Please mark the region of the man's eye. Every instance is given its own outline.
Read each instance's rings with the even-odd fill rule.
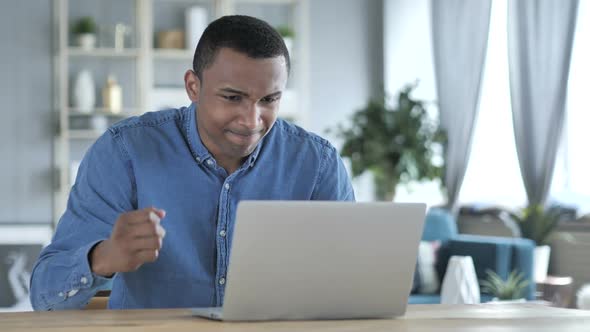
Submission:
[[[269,104],[274,102],[278,100],[278,97],[266,97],[261,100],[264,104],[265,103]]]
[[[223,98],[229,101],[236,102],[241,101],[241,96],[237,95],[223,95]]]

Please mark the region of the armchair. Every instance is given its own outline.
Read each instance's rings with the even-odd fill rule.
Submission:
[[[533,253],[535,245],[533,241],[527,239],[458,234],[456,222],[450,213],[443,209],[437,208],[431,208],[427,214],[423,233],[422,241],[441,241],[441,246],[437,253],[436,270],[442,283],[449,258],[454,255],[471,256],[474,262],[477,278],[483,280],[486,276],[486,270],[490,269],[505,279],[513,269],[518,269],[530,283],[524,293],[524,297],[528,300],[533,300],[535,296],[535,284],[533,278]],[[414,304],[440,303],[440,290],[435,294],[410,294],[409,303]],[[481,301],[486,302],[492,299],[491,294],[481,294]]]

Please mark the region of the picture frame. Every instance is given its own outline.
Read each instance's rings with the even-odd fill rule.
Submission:
[[[0,312],[9,312],[32,311],[33,309],[29,299],[30,279],[33,267],[38,258],[43,247],[50,243],[53,230],[51,224],[22,224],[16,223],[10,224],[4,223],[0,223]]]

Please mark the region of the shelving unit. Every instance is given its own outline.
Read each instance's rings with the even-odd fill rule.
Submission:
[[[92,121],[98,119],[103,125],[106,118],[108,125],[127,117],[157,110],[158,99],[173,99],[170,106],[178,107],[189,104],[188,98],[183,95],[183,72],[192,67],[194,49],[154,49],[154,39],[160,25],[184,29],[184,16],[178,17],[187,7],[197,5],[209,9],[209,22],[223,15],[242,14],[259,17],[274,26],[289,25],[295,32],[295,42],[292,57],[292,71],[287,90],[284,94],[279,115],[305,127],[308,122],[307,106],[308,92],[308,54],[309,0],[97,0],[53,0],[55,48],[54,53],[54,85],[56,124],[54,143],[54,159],[55,178],[53,220],[57,222],[65,209],[71,185],[72,168],[79,162],[84,151],[103,133],[105,128],[73,128],[72,124]],[[80,16],[92,16],[98,23],[115,24],[114,19],[133,27],[133,36],[127,48],[118,49],[101,45],[91,50],[85,50],[73,44],[69,31],[71,23]],[[91,113],[83,113],[70,106],[70,91],[74,75],[83,68],[91,70],[95,77],[97,106]],[[123,111],[119,114],[112,114],[100,105],[100,90],[110,72],[116,75],[123,89]]]
[[[140,57],[140,49],[122,49],[122,50],[111,48],[96,48],[92,50],[85,50],[78,47],[68,47],[66,56],[73,57],[112,57],[116,58],[120,57],[125,58],[125,57],[129,58]]]
[[[173,49],[157,49],[153,51],[153,55],[154,59],[158,60],[159,59],[174,59],[192,61],[194,55],[194,51],[187,50]]]

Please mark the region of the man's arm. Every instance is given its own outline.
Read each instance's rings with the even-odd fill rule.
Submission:
[[[51,243],[42,252],[33,269],[31,280],[31,302],[35,310],[47,310],[83,308],[97,291],[106,285],[109,279],[94,273],[90,264],[90,256],[92,249],[104,240],[109,239],[113,225],[121,213],[133,210],[136,205],[134,179],[130,162],[117,133],[108,130],[89,150],[81,163],[75,184],[72,188],[65,213],[61,218]]]
[[[319,174],[312,195],[312,200],[326,200],[349,201],[355,201],[355,197],[349,176],[339,155],[334,147],[328,145],[324,147],[322,159],[320,165]]]

